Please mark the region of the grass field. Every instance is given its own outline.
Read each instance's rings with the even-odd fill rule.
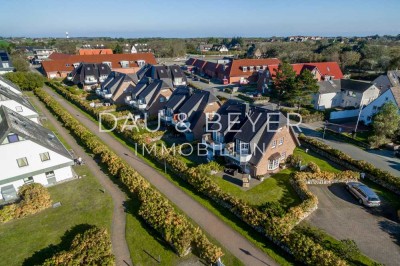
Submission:
[[[102,187],[92,175],[86,166],[81,166],[75,170],[80,175],[86,175],[86,177],[61,184],[48,188],[53,202],[61,202],[62,206],[55,209],[51,208],[37,214],[13,221],[0,225],[0,259],[1,265],[22,265],[25,259],[31,257],[34,253],[44,249],[51,245],[57,245],[66,231],[77,225],[84,224],[89,224],[107,228],[109,232],[112,216],[112,198],[106,193],[101,192]],[[34,256],[39,261],[46,255],[42,252]]]

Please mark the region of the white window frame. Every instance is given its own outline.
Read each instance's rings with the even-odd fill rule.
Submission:
[[[21,106],[16,106],[15,108],[16,112],[23,112],[23,107]]]
[[[279,139],[279,145],[278,143],[279,146],[283,145],[284,141],[284,137],[283,137]]]
[[[279,157],[278,159],[272,160],[268,160],[268,170],[274,170],[278,168],[279,167],[280,159]]]
[[[23,178],[24,184],[30,184],[34,183],[34,181],[33,177],[26,177],[28,178]]]
[[[276,148],[277,144],[277,141],[275,140],[272,141],[272,146],[270,147],[275,148]]]

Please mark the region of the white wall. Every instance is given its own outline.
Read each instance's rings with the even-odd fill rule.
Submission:
[[[7,100],[5,101],[0,101],[0,106],[4,106],[3,105],[16,112],[18,111],[16,109],[17,105],[18,106],[22,107],[22,112],[18,112],[20,114],[23,116],[27,117],[28,116],[37,116],[33,118],[28,118],[31,120],[35,122],[36,123],[38,123],[38,118],[39,116],[37,112],[13,100]]]
[[[314,95],[314,108],[318,110],[322,110],[331,108],[340,105],[341,98],[341,94],[339,93],[325,93],[323,94],[318,94]]]
[[[61,182],[70,179],[74,176],[72,170],[71,166],[67,166],[56,170],[54,170],[55,177],[57,182]],[[41,174],[33,176],[33,182],[36,183],[42,184],[43,186],[47,186],[49,185],[47,179],[44,172]],[[1,192],[1,188],[6,186],[13,185],[16,191],[18,192],[19,188],[24,184],[24,182],[23,179],[19,180],[1,185],[0,186],[0,190]],[[3,197],[1,193],[0,194],[0,200],[4,198]]]
[[[24,140],[17,142],[8,144],[0,145],[0,165],[1,173],[0,180],[2,180],[24,174],[28,174],[36,171],[52,167],[56,167],[62,164],[71,163],[72,165],[73,160],[50,150],[35,143],[30,140]],[[17,163],[17,159],[21,158],[26,157],[29,165],[24,167],[19,167]],[[41,160],[39,154],[44,152],[49,152],[50,160],[43,162]]]
[[[380,107],[384,104],[391,101],[397,105],[394,97],[391,91],[392,90],[387,90],[381,95],[364,108],[363,109],[360,116],[360,121],[362,121],[366,124],[371,124],[373,115],[377,113],[378,112]]]

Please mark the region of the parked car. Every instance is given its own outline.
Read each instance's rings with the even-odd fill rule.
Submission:
[[[370,188],[363,184],[359,182],[351,182],[347,183],[346,188],[358,199],[359,203],[369,207],[375,207],[380,206],[381,202],[379,198],[374,191],[373,192]]]

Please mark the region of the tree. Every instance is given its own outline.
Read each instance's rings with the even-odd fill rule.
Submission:
[[[301,74],[296,77],[296,84],[295,88],[296,89],[291,92],[293,98],[297,98],[298,106],[299,111],[302,103],[306,102],[310,102],[312,95],[318,92],[319,91],[319,87],[317,81],[317,80],[314,76],[310,71],[306,69],[306,70],[302,71]]]
[[[122,54],[123,52],[122,48],[119,44],[118,42],[113,51],[114,54]]]
[[[340,60],[342,65],[342,69],[344,69],[349,66],[353,66],[357,64],[360,60],[361,59],[361,55],[357,52],[353,51],[345,51],[347,52],[343,52],[340,56]]]
[[[373,117],[372,125],[374,134],[369,138],[369,140],[372,146],[377,147],[382,146],[382,145],[390,142],[395,136],[399,128],[400,117],[399,112],[398,114],[399,109],[397,105],[390,101],[386,103],[382,106],[380,111]]]
[[[27,72],[29,71],[29,64],[25,59],[25,58],[19,55],[13,55],[12,58],[12,63],[16,71]]]
[[[296,91],[296,73],[293,69],[293,68],[289,63],[285,62],[284,63],[279,65],[277,70],[276,71],[276,75],[274,83],[275,89],[279,95],[278,96],[279,100],[289,100],[294,92]]]

